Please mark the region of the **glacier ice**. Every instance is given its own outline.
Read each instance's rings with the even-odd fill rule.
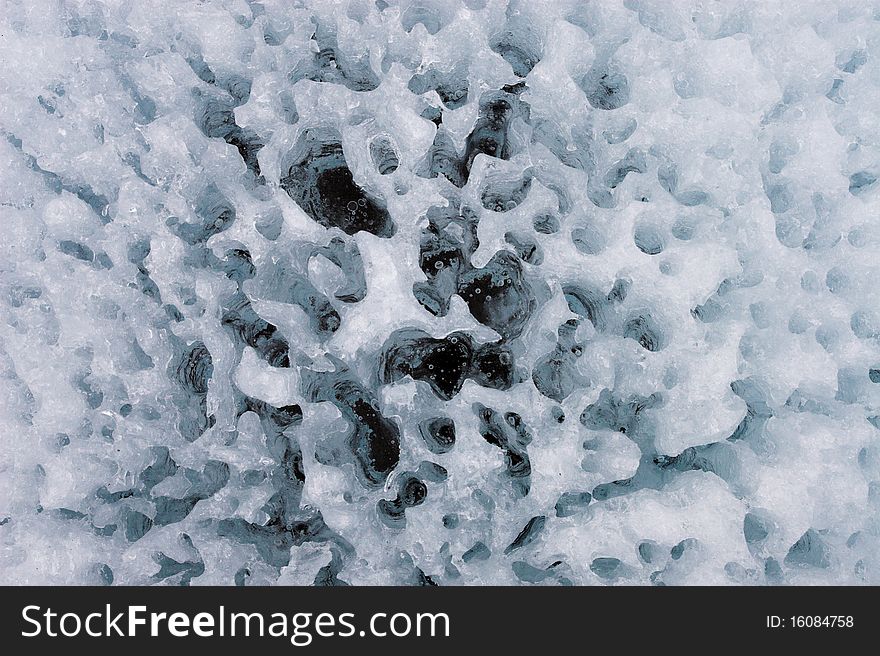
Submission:
[[[63,0],[51,3],[7,2],[0,14],[0,218],[0,570],[5,584],[599,585],[880,584],[880,121],[880,11],[857,0],[674,2],[655,0],[260,0],[158,3]]]

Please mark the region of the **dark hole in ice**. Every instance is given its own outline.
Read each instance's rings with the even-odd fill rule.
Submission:
[[[648,315],[641,315],[629,319],[624,325],[622,334],[624,337],[634,339],[645,349],[653,352],[662,350],[665,345],[665,336],[662,331],[655,323],[653,319]]]
[[[287,173],[280,181],[280,185],[288,194],[313,220],[327,228],[335,227],[350,235],[365,231],[381,237],[391,237],[395,232],[395,226],[382,199],[367,192],[355,183],[352,173],[347,165],[338,133],[334,130],[314,129],[304,131],[298,141],[291,156],[293,160]]]
[[[462,554],[462,561],[467,564],[473,561],[481,561],[486,560],[492,555],[490,550],[483,542],[477,541],[472,547]]]
[[[624,74],[605,68],[598,68],[590,71],[583,79],[582,87],[586,93],[590,105],[596,109],[609,110],[619,109],[628,103],[630,99],[630,87],[628,78]]]
[[[507,555],[518,549],[526,546],[535,541],[544,529],[546,524],[546,516],[541,515],[533,517],[529,520],[516,537],[504,550],[504,554]]]
[[[449,452],[454,446],[456,438],[455,423],[451,418],[445,417],[438,417],[433,419],[425,420],[419,424],[419,430],[428,448],[432,453],[441,454]]]

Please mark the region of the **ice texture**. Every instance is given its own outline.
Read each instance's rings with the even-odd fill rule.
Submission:
[[[880,8],[862,1],[686,0],[218,0],[182,3],[12,0],[0,12],[0,573],[3,583],[133,585],[503,585],[880,584]]]

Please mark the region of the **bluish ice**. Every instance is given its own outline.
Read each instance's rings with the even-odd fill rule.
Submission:
[[[18,0],[0,10],[0,543],[1,582],[14,584],[233,585],[777,585],[880,584],[880,8],[855,0],[775,1],[547,0],[224,0],[184,3]]]

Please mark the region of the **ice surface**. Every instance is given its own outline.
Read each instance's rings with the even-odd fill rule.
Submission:
[[[880,10],[857,0],[802,2],[611,0],[372,0],[151,3],[82,0],[36,3],[21,0],[0,10],[0,428],[0,569],[4,583],[231,585],[879,584],[880,560]]]

